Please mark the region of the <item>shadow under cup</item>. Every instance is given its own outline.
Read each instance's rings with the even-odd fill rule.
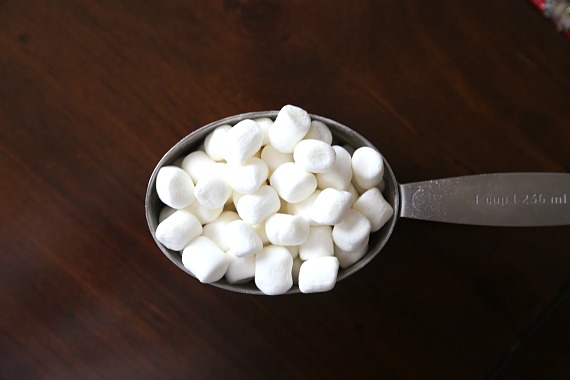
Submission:
[[[155,233],[158,223],[159,213],[165,205],[159,199],[156,190],[156,176],[161,167],[171,165],[177,160],[198,149],[208,134],[220,125],[234,125],[245,119],[268,118],[274,120],[277,115],[278,111],[265,111],[240,114],[219,120],[202,127],[191,133],[176,144],[163,156],[153,171],[148,184],[145,201],[145,207],[147,222],[152,235],[160,250],[179,268],[193,277],[192,273],[182,265],[181,253],[167,248],[157,240]],[[372,260],[381,251],[392,232],[398,217],[400,199],[398,185],[392,170],[384,158],[385,171],[384,176],[385,187],[383,194],[386,200],[394,208],[394,214],[388,222],[378,231],[371,234],[367,253],[358,262],[347,268],[339,270],[337,282],[350,276],[359,270]],[[369,141],[353,130],[335,121],[316,115],[310,115],[311,119],[323,122],[330,128],[333,136],[333,145],[349,145],[355,148],[366,146],[376,149]],[[263,295],[253,281],[241,284],[230,284],[223,278],[218,281],[210,284],[217,287],[236,292],[250,294]],[[292,294],[301,292],[296,284],[284,294]]]

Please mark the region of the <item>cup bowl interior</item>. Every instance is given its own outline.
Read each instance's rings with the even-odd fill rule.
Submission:
[[[164,205],[158,197],[156,190],[156,177],[160,168],[173,164],[179,159],[200,148],[206,136],[217,127],[225,124],[234,125],[242,120],[266,117],[274,120],[279,111],[264,111],[247,113],[231,116],[211,123],[194,131],[175,144],[160,160],[153,171],[148,184],[145,201],[145,209],[148,226],[155,242],[166,257],[180,269],[193,277],[192,273],[186,269],[182,263],[180,252],[168,249],[157,240],[155,233],[158,223],[159,214]],[[394,215],[380,230],[371,234],[367,254],[357,262],[348,268],[339,269],[337,282],[351,276],[366,265],[382,250],[393,230],[397,220],[400,200],[398,186],[393,171],[384,157],[385,170],[384,175],[385,187],[383,193],[386,200],[394,208]],[[331,119],[311,114],[311,119],[320,121],[326,124],[332,132],[335,145],[349,145],[355,148],[366,146],[376,149],[369,141],[353,130]],[[230,284],[223,278],[211,285],[231,291],[248,294],[263,295],[253,281],[242,284]],[[301,292],[296,284],[286,294],[292,294]]]

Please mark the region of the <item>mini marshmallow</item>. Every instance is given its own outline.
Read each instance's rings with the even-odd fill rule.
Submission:
[[[159,199],[165,204],[176,209],[181,209],[186,207],[194,201],[194,184],[190,176],[181,168],[173,166],[165,166],[160,168],[156,177],[156,189]]]
[[[394,212],[393,207],[386,201],[378,188],[373,187],[361,195],[353,204],[353,208],[361,213],[368,218],[371,223],[371,231],[374,232],[378,231],[392,216]]]
[[[206,136],[204,143],[204,149],[206,153],[212,160],[217,161],[222,161],[224,158],[223,154],[225,147],[225,138],[227,133],[232,127],[229,125],[222,125],[217,127],[211,132]]]
[[[317,189],[317,180],[314,174],[307,172],[294,163],[290,162],[283,164],[276,169],[270,177],[270,184],[275,190],[281,198],[288,202],[294,203],[302,201],[311,195]]]
[[[353,196],[353,204],[359,198],[360,194],[353,184],[351,183],[348,188],[347,191],[350,192]]]
[[[278,151],[271,145],[266,145],[261,151],[261,159],[267,164],[269,171],[270,176],[276,168],[283,164],[287,162],[293,162],[293,153],[283,153]]]
[[[358,247],[352,251],[345,251],[341,249],[335,245],[334,248],[334,255],[338,258],[339,262],[340,268],[344,269],[349,267],[361,259],[367,253],[368,249],[368,245],[367,243],[359,247]]]
[[[266,163],[261,158],[251,157],[241,165],[230,165],[227,172],[227,181],[232,189],[242,194],[250,194],[254,192],[267,180],[269,171]]]
[[[260,149],[262,145],[264,134],[263,130],[255,121],[248,119],[241,121],[232,127],[226,134],[222,153],[225,160],[231,164],[240,165],[255,154]]]
[[[299,215],[303,217],[311,226],[318,225],[311,217],[311,210],[312,206],[317,198],[322,191],[318,189],[303,201],[295,203],[288,203],[285,212],[292,215]]]
[[[199,150],[191,153],[186,156],[182,161],[181,168],[189,174],[195,184],[205,175],[209,175],[217,163],[207,155],[205,151]]]
[[[296,144],[306,135],[310,128],[311,124],[311,120],[309,114],[304,110],[298,107],[291,105],[285,105],[279,112],[274,122],[268,129],[269,143],[282,153],[292,153]]]
[[[194,202],[189,206],[184,209],[189,211],[196,216],[202,225],[212,222],[220,216],[224,209],[224,207],[212,208],[208,208],[203,205],[199,202]]]
[[[157,240],[162,243],[165,247],[175,251],[180,251],[193,239],[202,233],[202,226],[197,218],[190,212],[186,210],[178,210],[168,217],[157,226],[155,233]]]
[[[256,233],[262,241],[262,245],[265,246],[270,244],[270,242],[265,231],[265,223],[263,222],[258,224],[252,225],[252,226]]]
[[[336,161],[336,153],[332,146],[320,140],[312,139],[306,139],[301,141],[295,146],[293,154],[294,162],[306,171],[313,173],[322,173],[331,169]]]
[[[259,118],[253,119],[253,120],[258,123],[258,124],[262,129],[264,137],[263,138],[262,142],[262,146],[266,146],[269,142],[268,130],[271,125],[273,124],[273,120],[269,118],[265,117],[261,117],[263,118]]]
[[[189,243],[184,249],[182,253],[182,263],[201,283],[209,283],[217,281],[223,277],[229,265],[230,259],[226,253],[209,238],[202,236],[198,236]]]
[[[312,120],[309,131],[307,133],[304,137],[304,139],[314,139],[323,141],[331,146],[333,139],[332,134],[328,126],[324,123],[320,121],[316,120]]]
[[[225,276],[226,281],[231,284],[240,284],[245,283],[253,279],[255,274],[255,255],[252,255],[244,257],[235,257],[228,255],[230,258],[229,265],[226,271]]]
[[[196,198],[204,207],[214,209],[224,206],[232,194],[232,190],[225,179],[225,170],[226,164],[218,163],[215,167],[216,169],[209,175],[204,176],[195,184],[194,194]]]
[[[353,209],[347,210],[347,212],[343,220],[334,226],[332,232],[333,241],[339,248],[345,251],[353,251],[361,247],[368,242],[369,236],[371,229],[371,224],[367,217]]]
[[[302,293],[310,293],[325,292],[334,288],[338,276],[339,262],[337,258],[333,256],[329,256],[327,257],[316,257],[306,261],[300,267],[298,278],[298,284],[299,288]]]
[[[315,257],[332,256],[334,255],[334,246],[332,236],[332,228],[329,226],[312,226],[310,230],[308,237],[304,243],[299,246],[299,257],[304,261],[308,260]]]
[[[202,235],[209,238],[217,244],[222,250],[227,251],[230,249],[226,241],[225,229],[225,225],[235,220],[239,220],[239,217],[237,213],[232,211],[224,211],[216,220],[207,224],[203,226]]]
[[[279,213],[275,213],[266,219],[265,226],[267,236],[270,242],[275,245],[286,246],[294,246],[302,244],[307,240],[310,231],[310,227],[307,221],[300,216]]]
[[[252,225],[261,223],[267,219],[271,215],[277,212],[281,208],[281,203],[277,192],[271,187],[267,185],[262,185],[257,191],[251,194],[244,195],[240,197],[236,205],[237,212],[244,221]]]
[[[365,189],[371,188],[379,184],[382,180],[384,172],[384,163],[381,154],[373,148],[364,146],[366,147],[357,148],[352,156],[352,167],[354,182],[359,186]]]
[[[319,224],[326,225],[334,225],[339,223],[343,219],[353,202],[353,196],[350,192],[339,190],[332,188],[327,188],[322,191],[315,200],[311,208],[310,214],[312,220]]]
[[[225,240],[229,248],[228,253],[236,257],[245,257],[259,252],[263,249],[263,244],[260,238],[257,234],[252,226],[242,220],[235,220],[225,225]]]
[[[293,283],[292,275],[293,263],[293,259],[287,248],[281,246],[269,245],[255,256],[255,272],[254,281],[259,290],[268,295],[277,295],[285,293],[292,287]]]
[[[351,156],[344,147],[336,145],[332,147],[335,151],[336,155],[336,159],[332,168],[328,171],[324,173],[317,173],[316,176],[319,188],[324,189],[330,187],[340,190],[347,190],[351,182],[352,178]]]

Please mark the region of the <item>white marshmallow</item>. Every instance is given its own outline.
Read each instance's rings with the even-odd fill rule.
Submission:
[[[194,201],[194,184],[190,176],[181,168],[173,166],[165,166],[160,168],[156,177],[156,189],[159,199],[165,204],[176,209],[181,209],[186,207]]]
[[[334,225],[339,223],[343,219],[353,202],[353,196],[350,192],[331,188],[323,189],[312,205],[310,213],[312,220],[319,224],[326,225]]]
[[[337,258],[333,256],[328,256],[326,257],[316,257],[306,261],[301,265],[298,278],[298,284],[299,288],[302,293],[310,293],[325,292],[334,288],[338,276],[339,262]]]
[[[283,164],[276,169],[270,177],[270,184],[275,190],[281,198],[288,202],[294,203],[302,201],[311,195],[317,189],[317,180],[314,174],[307,172],[294,163],[290,162]]]
[[[341,249],[347,251],[353,251],[368,242],[369,236],[371,229],[371,223],[365,216],[356,210],[350,209],[347,212],[343,220],[333,227],[332,235],[334,243]]]
[[[160,223],[175,212],[177,211],[177,210],[169,206],[164,206],[161,210],[158,217],[158,223]],[[198,202],[194,202],[192,203],[197,203],[198,205]]]
[[[227,181],[232,189],[242,194],[250,194],[256,191],[268,178],[268,166],[261,158],[251,157],[241,165],[230,165],[227,174]]]
[[[361,259],[367,253],[368,249],[368,245],[367,243],[351,251],[345,251],[341,249],[335,245],[334,248],[334,255],[338,258],[340,267],[344,269],[349,267]]]
[[[259,252],[263,249],[263,244],[260,238],[257,234],[252,226],[242,220],[235,220],[225,225],[225,240],[229,248],[228,253],[236,257],[245,257]]]
[[[226,181],[223,175],[214,173],[209,176],[204,176],[197,182],[194,190],[194,194],[196,198],[205,208],[216,209],[224,206],[226,202],[232,194],[232,190]]]
[[[317,173],[316,176],[318,183],[318,188],[323,189],[330,187],[340,190],[347,190],[351,182],[352,176],[351,157],[345,148],[336,145],[332,147],[335,151],[336,155],[336,159],[332,168],[328,171],[324,173]]]
[[[286,213],[293,215],[299,215],[303,217],[311,226],[318,225],[311,217],[311,210],[312,206],[317,198],[322,191],[318,189],[303,201],[295,203],[287,203]]]
[[[313,173],[322,173],[331,169],[336,161],[336,153],[332,146],[320,140],[312,139],[304,139],[296,145],[293,152],[294,162],[306,171]]]
[[[258,124],[262,129],[264,137],[263,136],[262,146],[266,146],[269,142],[268,130],[271,125],[273,124],[273,120],[269,118],[265,117],[261,117],[263,118],[259,118],[253,119],[253,120],[258,123]]]
[[[281,208],[281,203],[277,193],[273,188],[267,185],[262,185],[257,191],[251,194],[247,194],[240,197],[236,205],[237,212],[244,221],[252,225],[261,223],[267,219],[271,215],[277,212]]]
[[[186,210],[178,210],[168,217],[158,225],[155,233],[156,239],[166,247],[173,250],[178,251],[182,250],[190,241],[202,233],[202,226],[196,217],[190,212]]]
[[[212,222],[220,216],[223,211],[224,207],[212,208],[213,209],[208,208],[203,205],[199,202],[194,202],[189,206],[184,209],[189,211],[196,216],[202,225]]]
[[[267,218],[265,225],[266,233],[269,240],[273,245],[290,246],[300,245],[305,242],[309,235],[310,227],[307,221],[302,216],[277,213]]]
[[[365,189],[371,188],[377,185],[381,182],[384,172],[384,164],[383,159],[380,153],[371,147],[361,147],[356,149],[352,157],[352,170],[355,184]]]
[[[204,143],[204,149],[206,153],[212,160],[217,161],[221,161],[224,159],[223,152],[225,148],[225,138],[227,133],[232,127],[229,125],[222,125],[217,127],[211,132],[206,136]]]
[[[374,232],[378,231],[393,215],[394,211],[392,206],[387,202],[378,188],[373,187],[361,195],[353,204],[353,208],[361,213],[368,218],[371,223],[371,231]]]
[[[299,257],[304,261],[308,260],[315,257],[330,256],[334,256],[334,246],[332,236],[332,228],[329,226],[314,226],[310,228],[309,235],[305,242],[299,246]]]
[[[314,139],[323,141],[331,146],[333,139],[332,134],[328,126],[324,123],[318,120],[312,120],[309,131],[307,133],[304,137],[304,139]]]
[[[261,159],[267,164],[269,171],[270,176],[276,168],[283,164],[287,162],[293,162],[293,153],[283,153],[278,151],[271,145],[266,145],[261,151]]]
[[[202,236],[198,236],[189,243],[184,249],[182,253],[182,263],[201,283],[209,283],[217,281],[223,277],[229,265],[230,259],[226,253],[209,238]]]
[[[192,179],[194,183],[197,183],[202,177],[211,173],[216,164],[216,162],[209,157],[205,152],[201,150],[197,150],[187,155],[183,160],[181,165],[182,169],[188,173]]]
[[[261,147],[263,141],[264,133],[261,127],[255,121],[248,119],[241,121],[235,125],[226,133],[225,138],[223,151],[222,153],[224,158],[228,163],[233,164],[240,165],[255,154]]]
[[[291,105],[285,105],[279,112],[274,122],[268,129],[269,143],[282,153],[292,153],[296,144],[306,135],[310,128],[311,124],[311,120],[309,114],[304,110],[298,107]]]
[[[230,262],[225,274],[225,277],[228,283],[233,284],[240,284],[245,283],[253,279],[255,274],[255,255],[252,255],[244,257],[235,257],[228,255],[230,258]]]
[[[271,243],[270,242],[265,231],[265,223],[263,222],[258,224],[252,225],[252,226],[259,237],[261,239],[263,246],[269,245]]]
[[[208,237],[218,245],[221,249],[225,251],[229,250],[229,247],[226,241],[225,228],[224,228],[226,224],[235,220],[239,220],[239,217],[237,213],[232,211],[224,211],[216,220],[207,224],[203,226],[202,235]]]
[[[353,196],[353,204],[359,198],[360,194],[353,184],[351,183],[348,188],[347,191],[349,191]]]
[[[277,295],[285,293],[292,287],[293,281],[292,277],[293,259],[287,248],[281,246],[269,245],[256,255],[255,268],[255,274],[254,281],[259,290],[268,295]]]

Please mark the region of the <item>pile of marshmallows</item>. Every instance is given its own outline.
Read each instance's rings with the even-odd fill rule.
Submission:
[[[324,292],[334,288],[339,268],[347,268],[366,255],[370,233],[378,230],[393,216],[393,209],[382,195],[384,165],[382,157],[374,148],[333,145],[333,136],[327,125],[317,120],[312,120],[306,110],[287,104],[279,112],[274,121],[268,118],[246,119],[234,125],[220,125],[206,137],[203,146],[172,165],[161,167],[156,176],[156,190],[159,198],[166,206],[161,210],[155,235],[158,241],[171,250],[181,251],[183,265],[202,283],[212,283],[224,278],[231,284],[240,284],[253,280],[260,291],[268,295],[284,294],[296,283],[302,293]]]

